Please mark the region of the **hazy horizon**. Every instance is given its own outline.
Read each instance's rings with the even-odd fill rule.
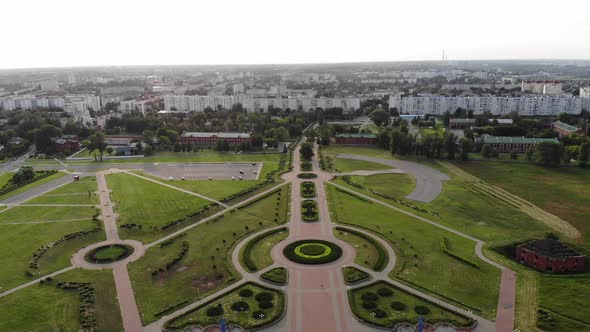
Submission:
[[[548,1],[516,1],[500,0],[488,7],[465,0],[434,1],[430,0],[410,3],[392,3],[385,1],[367,1],[361,6],[349,1],[318,1],[276,2],[265,0],[246,2],[237,1],[196,3],[188,1],[103,1],[98,4],[67,0],[46,1],[31,0],[2,4],[7,15],[0,23],[6,50],[0,58],[0,69],[17,69],[130,66],[275,65],[416,61],[440,61],[444,49],[450,61],[482,60],[590,60],[590,43],[586,40],[590,32],[590,23],[584,15],[590,10],[590,3],[571,0],[562,1],[558,7]]]

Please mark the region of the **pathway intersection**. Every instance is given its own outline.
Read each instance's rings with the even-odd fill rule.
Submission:
[[[96,173],[100,201],[101,217],[107,237],[105,241],[87,246],[72,256],[70,266],[1,293],[0,298],[37,283],[49,276],[56,276],[78,267],[86,269],[112,268],[125,331],[162,331],[165,322],[184,314],[223,294],[230,292],[249,282],[263,283],[267,287],[285,291],[287,307],[284,317],[276,324],[266,329],[270,331],[371,331],[375,329],[355,319],[350,309],[347,294],[349,289],[365,286],[376,281],[384,280],[408,292],[437,304],[442,307],[476,319],[478,323],[476,331],[512,331],[514,326],[515,284],[516,276],[514,272],[488,259],[481,251],[485,242],[353,190],[331,182],[334,175],[320,170],[317,158],[312,159],[313,171],[317,178],[304,180],[297,178],[301,166],[298,147],[293,154],[293,170],[283,175],[284,182],[231,206],[220,204],[224,209],[208,217],[149,244],[143,244],[138,241],[119,239],[116,215],[104,175],[128,170],[110,169]],[[355,251],[353,246],[333,236],[336,224],[332,222],[325,187],[326,182],[354,194],[474,241],[476,255],[485,262],[502,270],[502,275],[496,321],[492,322],[389,278],[389,274],[396,265],[395,251],[386,240],[370,232],[355,227],[338,224],[341,228],[353,230],[373,238],[385,248],[389,257],[387,266],[380,272],[371,271],[354,263]],[[172,313],[146,326],[142,325],[127,267],[127,264],[140,258],[147,249],[196,226],[256,200],[281,187],[291,183],[291,202],[290,221],[285,224],[262,230],[248,236],[238,243],[232,254],[232,263],[242,276],[239,281],[223,289]],[[289,237],[272,248],[271,253],[274,263],[263,270],[253,273],[246,271],[239,262],[239,253],[245,244],[260,234],[281,227],[288,227]],[[283,254],[283,248],[290,243],[303,239],[316,239],[330,241],[340,246],[343,251],[342,257],[333,263],[311,266],[301,265],[288,260]],[[395,173],[407,172],[415,176],[421,186],[406,198],[424,201],[432,201],[442,190],[442,182],[449,177],[420,164],[381,159],[372,161],[394,166],[396,170],[379,171],[374,173]],[[107,264],[93,264],[84,260],[84,255],[91,250],[100,246],[115,243],[126,244],[135,248],[132,255],[118,262]],[[313,181],[316,188],[316,197],[319,213],[319,221],[308,223],[301,221],[301,205],[300,184],[304,181]],[[22,194],[7,202],[8,208],[20,205],[30,199],[68,183],[64,180],[60,179],[31,192]],[[289,283],[285,286],[278,286],[266,283],[260,279],[261,275],[275,267],[285,267],[289,272]],[[345,285],[341,270],[342,266],[354,266],[370,275],[372,279],[353,286]],[[133,173],[128,173],[182,192],[188,192],[179,187]],[[340,157],[369,160],[365,156],[341,155]],[[190,194],[218,203],[222,203],[211,198],[190,192]],[[370,175],[374,172],[352,172],[359,175]],[[315,144],[315,156],[319,155]]]

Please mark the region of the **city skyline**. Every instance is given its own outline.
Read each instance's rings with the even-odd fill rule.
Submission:
[[[557,7],[546,1],[498,2],[492,7],[482,8],[464,0],[393,4],[381,1],[371,1],[363,6],[336,1],[284,3],[280,5],[268,1],[195,4],[183,1],[174,1],[166,3],[129,1],[122,3],[106,1],[97,6],[63,0],[49,3],[34,1],[4,4],[5,13],[27,13],[30,24],[22,24],[22,15],[8,15],[0,24],[5,42],[12,49],[0,58],[0,69],[25,68],[148,65],[290,64],[441,60],[444,49],[448,60],[552,59],[590,59],[590,45],[584,40],[590,31],[590,26],[583,14],[589,10],[590,4],[568,0]],[[95,20],[87,20],[90,12]]]

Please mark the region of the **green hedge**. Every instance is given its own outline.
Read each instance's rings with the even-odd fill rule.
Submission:
[[[245,245],[242,254],[242,259],[244,264],[246,268],[249,272],[253,272],[258,271],[258,268],[252,259],[251,255],[251,251],[254,246],[260,241],[266,237],[287,230],[286,226],[277,229],[265,232],[256,236],[250,241]]]
[[[288,259],[294,262],[301,264],[307,264],[311,265],[324,264],[332,262],[338,260],[342,255],[342,249],[337,245],[331,242],[320,240],[315,240],[312,239],[308,240],[302,240],[293,242],[288,245],[284,248],[283,253]],[[295,253],[295,249],[300,245],[308,243],[312,244],[316,243],[321,244],[328,246],[331,250],[330,254],[322,257],[314,258],[310,258],[301,256]]]
[[[21,182],[17,184],[14,184],[10,181],[5,184],[1,189],[0,187],[0,196],[4,195],[10,192],[29,184],[49,176],[57,173],[59,171],[53,170],[50,170],[46,171],[36,171],[37,175],[34,177],[30,179]]]
[[[316,196],[316,192],[315,183],[310,181],[305,181],[300,184],[300,188],[301,196],[305,198],[312,198]]]
[[[301,170],[307,172],[312,171],[313,167],[311,162],[301,162],[300,165]]]
[[[301,213],[303,221],[310,222],[311,222],[319,220],[319,216],[318,211],[317,202],[313,200],[305,200],[301,202]]]
[[[310,179],[317,178],[317,175],[314,173],[310,173],[306,172],[304,173],[300,173],[296,176],[299,178],[304,179]]]
[[[362,238],[369,242],[370,244],[374,246],[379,256],[372,268],[375,271],[382,271],[387,264],[389,258],[386,249],[377,241],[372,237],[368,236],[363,233],[343,227],[337,226],[335,229],[338,231],[346,232]]]

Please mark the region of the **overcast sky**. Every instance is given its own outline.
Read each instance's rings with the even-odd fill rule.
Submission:
[[[162,1],[140,0],[2,0],[0,26],[1,45],[0,68],[108,65],[240,64],[345,62],[413,60],[438,60],[445,48],[450,60],[465,59],[590,59],[590,0],[498,0],[492,1],[470,0],[359,0],[355,1],[339,0],[168,0]]]

